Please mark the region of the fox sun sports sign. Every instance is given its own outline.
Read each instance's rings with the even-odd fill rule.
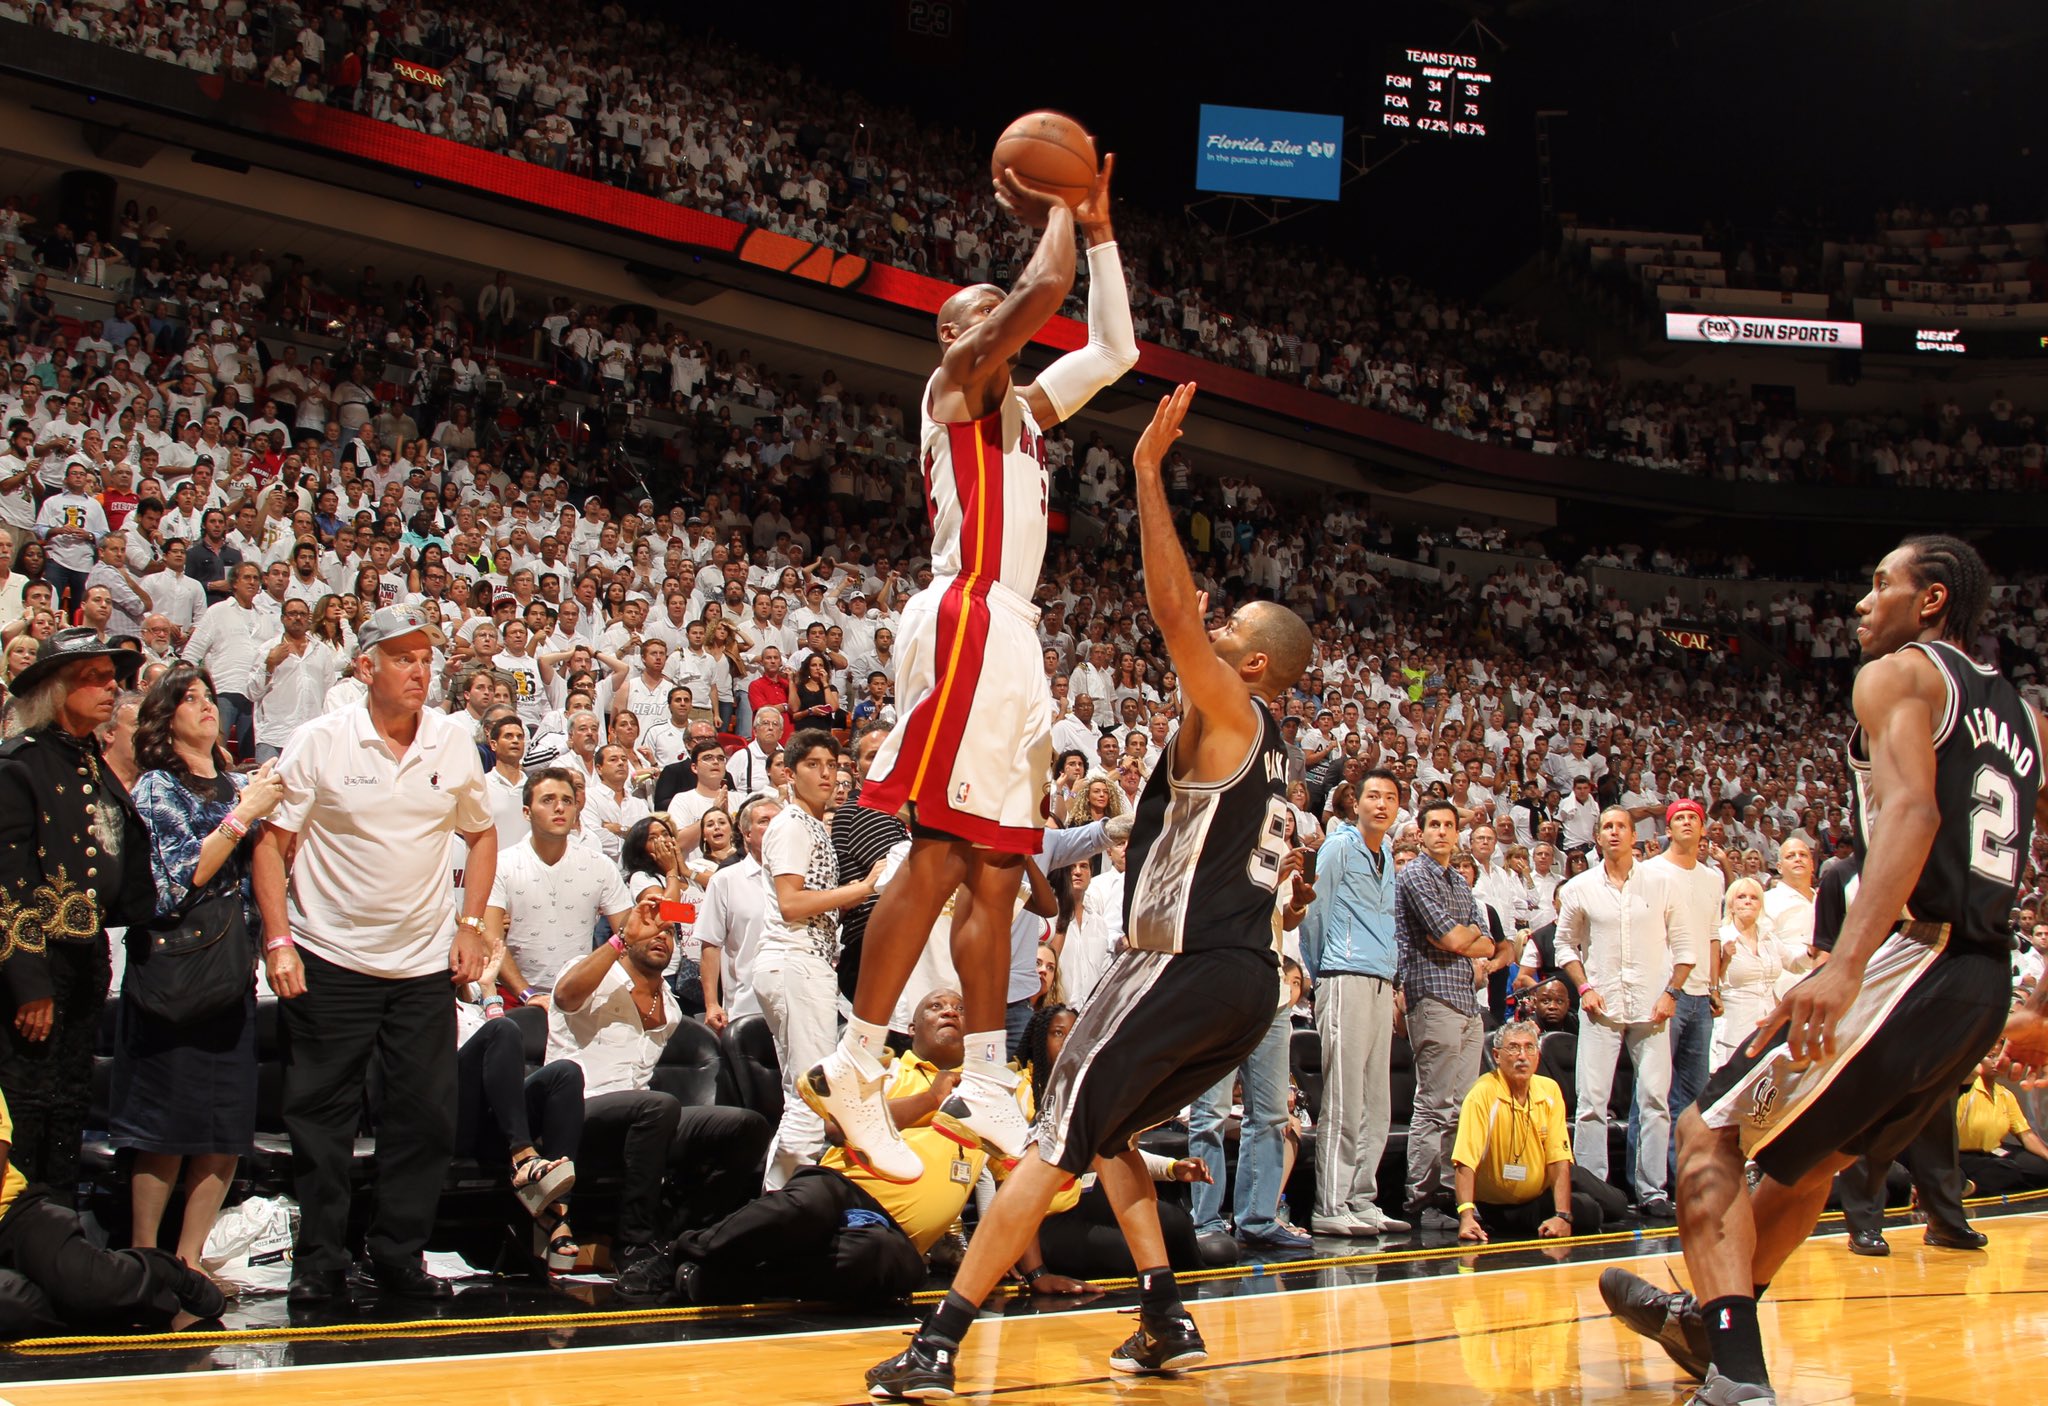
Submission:
[[[1808,320],[1717,314],[1672,313],[1665,314],[1668,340],[1726,345],[1791,347],[1830,350],[1860,350],[1863,344],[1861,323],[1852,321]]]

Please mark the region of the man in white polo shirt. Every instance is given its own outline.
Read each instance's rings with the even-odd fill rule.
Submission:
[[[704,1022],[714,1030],[722,1030],[730,1021],[763,1013],[751,983],[753,959],[765,919],[765,894],[761,881],[761,846],[769,825],[781,808],[779,800],[770,794],[744,801],[733,820],[747,852],[741,859],[718,870],[707,885],[694,932],[704,952],[699,965],[706,1008]]]
[[[307,1306],[348,1296],[350,1174],[365,1077],[373,1050],[381,1061],[385,1088],[368,1250],[379,1289],[394,1295],[443,1300],[452,1293],[421,1261],[452,1151],[456,1110],[455,1013],[449,985],[477,980],[486,959],[483,911],[495,878],[498,845],[477,750],[466,729],[424,706],[434,667],[428,620],[415,606],[378,609],[357,634],[368,672],[365,702],[312,720],[294,733],[277,765],[285,794],[256,854],[252,876],[263,923],[267,979],[283,1003],[285,1127],[292,1141],[295,1193],[302,1209],[289,1300]],[[448,858],[453,833],[470,846],[462,914],[451,905]]]
[[[549,767],[534,772],[525,782],[525,815],[531,832],[501,855],[485,915],[487,936],[493,946],[502,941],[507,951],[500,978],[524,1002],[544,1003],[558,970],[591,951],[596,919],[606,917],[616,932],[633,903],[617,866],[594,845],[570,843],[577,816],[574,775],[565,769]]]

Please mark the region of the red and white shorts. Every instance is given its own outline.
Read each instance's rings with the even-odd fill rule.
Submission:
[[[898,632],[897,723],[878,753],[860,795],[860,804],[897,815],[912,807],[918,828],[943,832],[982,848],[1033,855],[1040,849],[1052,759],[1051,706],[1037,633],[1038,609],[999,583],[941,578],[912,598],[903,611]]]

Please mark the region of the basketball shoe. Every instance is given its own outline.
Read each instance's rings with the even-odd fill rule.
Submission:
[[[1028,1144],[1032,1130],[1017,1100],[1016,1091],[1021,1081],[1015,1070],[971,1060],[960,1082],[942,1106],[935,1124],[943,1134],[955,1138],[957,1129],[972,1135],[986,1151],[1010,1164],[1020,1157]]]
[[[1687,1406],[1776,1406],[1778,1399],[1773,1388],[1767,1385],[1737,1382],[1710,1366],[1701,1387],[1688,1399]]]
[[[871,1399],[883,1401],[915,1401],[951,1399],[954,1395],[956,1344],[917,1334],[902,1352],[868,1370],[866,1379]]]
[[[1137,1374],[1171,1373],[1201,1364],[1207,1360],[1206,1346],[1193,1320],[1184,1314],[1170,1316],[1141,1314],[1139,1328],[1110,1356],[1110,1367],[1119,1372]]]
[[[1604,1271],[1599,1282],[1600,1294],[1612,1313],[1629,1329],[1657,1343],[1677,1366],[1695,1378],[1705,1378],[1709,1371],[1710,1353],[1706,1327],[1692,1293],[1662,1291],[1628,1270],[1617,1267]]]
[[[896,1184],[914,1184],[924,1173],[924,1164],[901,1135],[887,1109],[887,1070],[867,1052],[841,1047],[796,1079],[796,1091],[817,1114],[840,1130],[848,1157],[876,1178]]]

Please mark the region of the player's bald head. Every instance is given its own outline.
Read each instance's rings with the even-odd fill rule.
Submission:
[[[936,325],[941,341],[945,340],[948,325],[956,329],[956,335],[970,324],[970,314],[990,298],[999,302],[1005,296],[1000,288],[990,283],[980,283],[963,288],[947,299],[937,314]]]
[[[1246,675],[1263,692],[1270,691],[1274,696],[1297,683],[1312,661],[1313,641],[1308,627],[1294,611],[1272,601],[1252,601],[1237,609],[1226,631],[1235,650],[1224,650],[1225,640],[1218,639],[1219,651],[1242,671],[1257,656],[1264,656],[1264,667],[1255,675]]]

